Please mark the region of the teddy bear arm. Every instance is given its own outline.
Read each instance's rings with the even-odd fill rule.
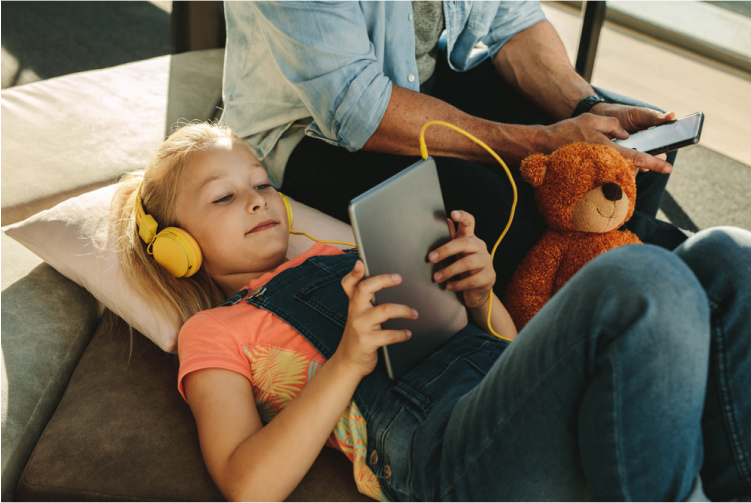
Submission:
[[[622,241],[619,245],[638,244],[642,244],[641,240],[632,232],[624,229],[621,233]]]
[[[511,316],[519,331],[545,304],[552,296],[556,277],[564,253],[565,247],[560,235],[549,231],[528,253],[514,273],[503,301],[504,305]]]

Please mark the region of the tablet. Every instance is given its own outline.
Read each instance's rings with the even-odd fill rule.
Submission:
[[[399,273],[403,280],[401,284],[381,290],[374,295],[374,304],[394,303],[408,305],[419,312],[417,320],[393,319],[382,324],[382,328],[388,330],[410,330],[413,336],[407,341],[383,347],[382,353],[390,379],[397,379],[424,360],[440,346],[468,324],[467,312],[457,294],[445,289],[445,283],[439,284],[434,281],[433,274],[448,265],[446,261],[436,264],[429,263],[428,254],[451,239],[435,162],[431,157],[418,162],[352,200],[349,206],[349,214],[360,258],[364,263],[367,277],[388,273]]]

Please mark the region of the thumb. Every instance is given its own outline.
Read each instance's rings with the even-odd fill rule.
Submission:
[[[358,284],[363,277],[365,272],[365,267],[361,260],[357,260],[351,272],[344,276],[341,281],[342,286],[346,294],[350,300],[353,298]]]
[[[643,108],[637,110],[639,111],[634,119],[635,125],[642,127],[649,127],[673,121],[675,120],[675,112],[663,112],[653,109]]]
[[[450,219],[447,219],[450,235],[450,239],[454,239],[456,235],[456,228],[453,221],[449,218]]]

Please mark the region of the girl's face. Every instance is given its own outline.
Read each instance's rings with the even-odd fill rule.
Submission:
[[[233,293],[264,273],[274,269],[285,261],[289,236],[289,225],[284,202],[271,185],[266,171],[246,147],[236,141],[221,139],[205,150],[194,152],[188,162],[176,196],[175,209],[178,224],[197,240],[203,255],[203,266],[226,293]]]

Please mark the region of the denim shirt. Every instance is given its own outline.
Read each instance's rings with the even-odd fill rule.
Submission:
[[[393,83],[419,93],[419,78],[415,57],[415,38],[411,2],[314,2],[228,2],[224,5],[228,32],[223,91],[224,109],[222,121],[253,146],[268,170],[274,186],[281,186],[285,164],[294,147],[306,135],[355,151],[360,150],[376,130],[387,108]],[[438,44],[454,71],[467,71],[495,53],[515,34],[545,19],[538,2],[500,2],[444,1],[443,5],[446,28]]]

